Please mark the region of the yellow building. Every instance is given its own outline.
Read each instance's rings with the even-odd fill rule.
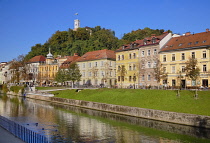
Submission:
[[[136,45],[136,43],[132,43],[129,45],[123,45],[120,49],[116,50],[116,73],[117,85],[118,87],[127,88],[127,87],[131,88],[135,86],[136,88],[138,85],[138,79],[139,69],[138,71],[139,65],[138,66],[139,61],[138,52],[138,48]],[[125,71],[124,73],[120,73],[124,65],[125,69]]]
[[[173,87],[177,86],[181,86],[184,88],[191,86],[198,86],[209,87],[210,81],[209,71],[210,69],[210,33],[208,29],[207,28],[206,32],[191,34],[189,32],[182,36],[172,38],[161,50],[160,53],[160,60],[164,69],[168,74],[167,80],[162,80],[161,82],[162,84],[166,84]],[[197,66],[200,70],[200,75],[197,81],[192,81],[184,75],[186,75],[185,69],[186,65],[186,63],[189,59],[189,57],[196,58],[198,62]]]
[[[167,42],[171,39],[171,33],[166,32],[161,35],[157,36],[154,34],[150,35],[152,36],[141,40],[137,40],[128,45],[125,45],[116,50],[116,63],[117,83],[119,87],[128,88],[134,88],[150,86],[157,86],[158,84],[156,78],[155,80],[154,72],[154,68],[156,65],[157,61],[159,58],[158,53],[161,47]],[[125,66],[126,72],[123,76],[121,72],[120,73],[123,64],[124,68]]]
[[[38,80],[41,86],[42,85],[53,85],[54,80],[55,76],[58,71],[59,64],[58,64],[59,62],[55,59],[54,59],[52,54],[50,53],[50,49],[46,59],[46,62],[40,64],[39,67],[39,71]]]

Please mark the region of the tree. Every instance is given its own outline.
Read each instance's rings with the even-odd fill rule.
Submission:
[[[122,82],[124,82],[124,78],[127,72],[125,68],[125,65],[122,65],[118,67],[118,71],[117,71],[120,76],[121,86],[122,89]]]
[[[156,61],[156,67],[154,69],[154,76],[158,83],[159,85],[160,83],[161,78],[162,80],[166,80],[168,75],[165,70],[163,66],[162,68],[162,64],[158,58]],[[159,89],[159,86],[158,87]]]
[[[54,80],[60,83],[61,83],[62,86],[64,82],[67,81],[67,71],[64,69],[59,69],[55,76]]]
[[[190,57],[186,63],[185,71],[186,73],[186,77],[187,77],[193,81],[194,83],[195,81],[195,87],[196,85],[196,81],[199,77],[200,73],[200,68],[196,65],[198,64],[197,59]]]
[[[67,71],[67,80],[73,81],[72,82],[72,88],[74,85],[75,81],[80,81],[81,80],[81,76],[82,76],[79,69],[78,65],[76,63],[72,63],[69,67]]]

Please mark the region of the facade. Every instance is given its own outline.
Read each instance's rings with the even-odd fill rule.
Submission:
[[[3,69],[7,63],[5,62],[1,62],[0,65],[0,85],[4,83],[3,79],[4,81],[4,73]]]
[[[59,67],[59,61],[53,57],[54,56],[50,53],[50,49],[49,52],[46,58],[46,62],[40,64],[39,68],[39,72],[37,80],[40,84],[41,85],[53,85],[55,76],[58,71]]]
[[[76,60],[77,65],[78,64],[80,71],[81,75],[82,73],[81,81],[78,83],[81,85],[85,85],[90,86],[88,85],[98,86],[102,86],[111,87],[115,85],[116,84],[115,79],[115,74],[116,76],[115,69],[115,52],[110,50],[104,49],[105,50],[100,50],[96,51],[88,52]]]
[[[154,34],[150,37],[141,40],[137,40],[128,45],[124,45],[117,50],[116,53],[117,79],[117,83],[119,87],[125,87],[123,88],[132,87],[138,88],[136,87],[140,86],[157,86],[158,84],[155,78],[154,77],[154,67],[156,67],[157,59],[158,61],[159,57],[158,53],[162,46],[172,37],[171,33],[165,33],[159,36],[154,35]],[[121,65],[125,65],[126,72],[123,79],[119,69]]]
[[[38,82],[39,70],[39,66],[44,63],[45,63],[46,59],[44,56],[40,55],[38,56],[36,56],[30,59],[27,64],[28,68],[29,68],[28,71],[30,83],[36,84]]]
[[[174,37],[161,49],[160,54],[160,60],[164,68],[165,72],[169,73],[168,74],[168,77],[166,81],[162,80],[161,82],[162,84],[166,84],[173,87],[177,86],[181,86],[184,88],[188,86],[200,86],[209,87],[210,83],[210,77],[209,73],[210,67],[210,33],[208,29],[207,28],[206,32],[191,34],[189,32],[182,36],[178,37]],[[198,66],[200,70],[200,75],[198,80],[196,81],[192,81],[185,76],[186,74],[185,70],[186,64],[186,63],[189,59],[189,57],[196,58],[198,62],[197,68]]]
[[[10,69],[11,62],[7,62],[9,63],[4,64],[4,66],[2,66],[1,71],[2,77],[1,75],[2,84],[9,83],[10,83],[12,76],[12,71]]]

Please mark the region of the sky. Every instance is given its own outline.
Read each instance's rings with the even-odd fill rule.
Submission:
[[[174,33],[182,34],[187,32],[196,33],[204,32],[208,28],[210,28],[210,0],[0,0],[0,62],[7,62],[19,56],[17,55],[27,54],[31,49],[31,47],[39,43],[43,44],[57,31],[64,31],[74,28],[74,20],[79,18],[81,27],[93,27],[98,26],[115,31],[115,35],[120,39],[126,33],[130,32],[133,30],[142,29],[146,27],[153,29],[159,29],[170,30]],[[78,12],[78,16],[74,14]]]

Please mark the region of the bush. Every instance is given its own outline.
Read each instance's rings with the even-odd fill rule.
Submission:
[[[2,88],[3,92],[3,93],[7,93],[9,90],[7,86],[7,84],[3,84]]]

